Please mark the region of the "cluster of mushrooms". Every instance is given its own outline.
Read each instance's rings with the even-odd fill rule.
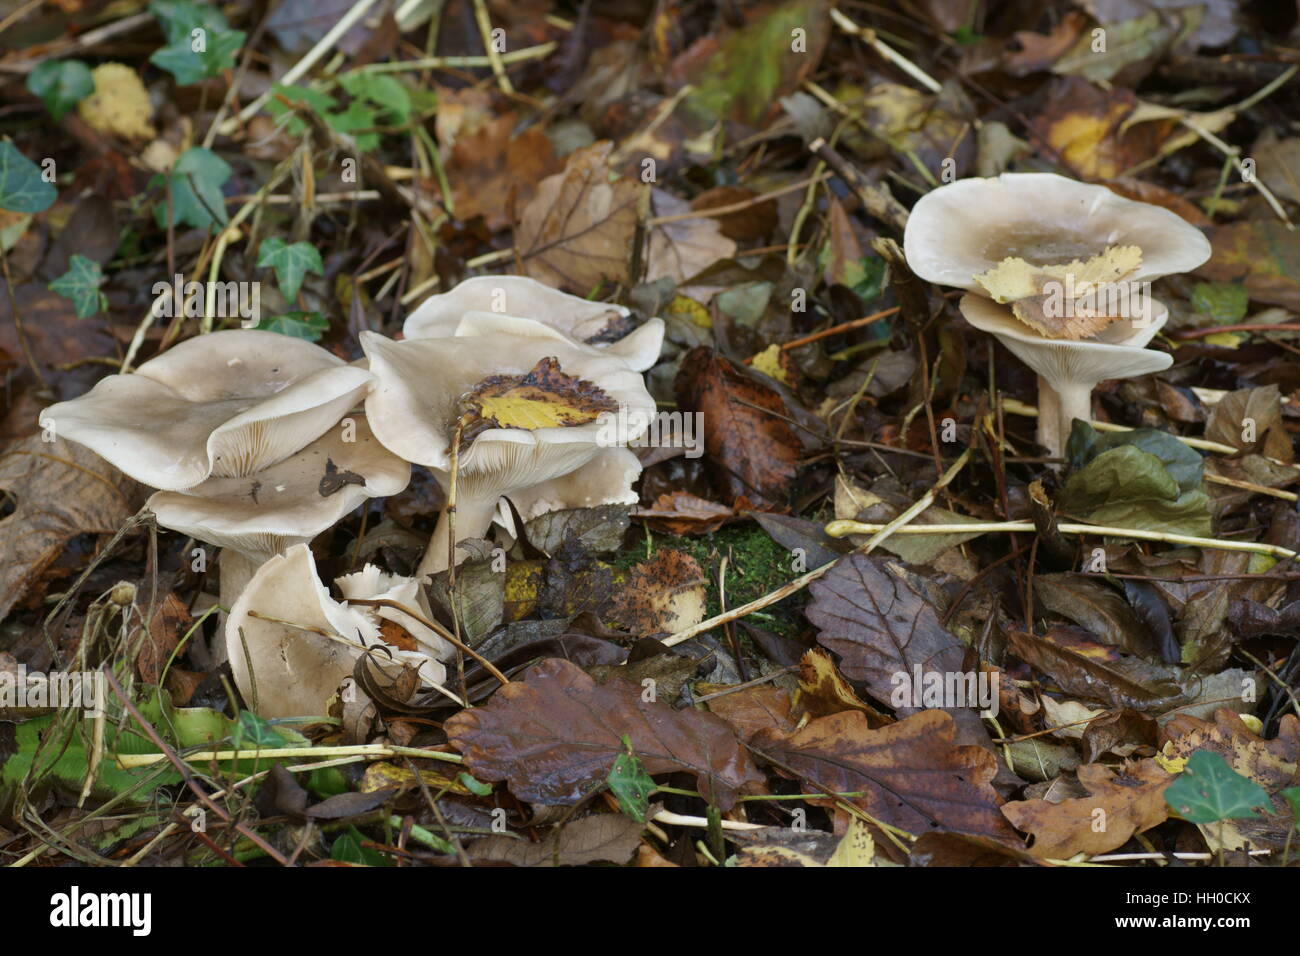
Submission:
[[[1075,419],[1091,421],[1091,393],[1097,382],[1163,371],[1173,363],[1169,354],[1146,347],[1168,319],[1168,309],[1145,292],[1156,278],[1195,269],[1209,258],[1212,248],[1202,232],[1166,208],[1121,197],[1104,186],[1086,184],[1050,173],[1004,173],[998,177],[963,179],[933,190],[915,204],[905,230],[904,248],[909,267],[924,280],[968,290],[959,303],[963,316],[975,327],[993,335],[1039,376],[1038,443],[1053,457],[1060,457]]]
[[[361,656],[377,649],[418,672],[422,684],[441,692],[451,646],[419,620],[430,616],[420,579],[447,569],[451,560],[450,513],[443,513],[414,579],[390,575],[370,566],[335,581],[345,600],[335,601],[319,578],[307,543],[371,497],[396,495],[409,484],[412,463],[427,466],[446,490],[455,464],[456,542],[483,537],[495,520],[514,531],[508,497],[524,520],[551,510],[636,501],[637,456],[626,447],[646,430],[656,409],[641,374],[658,360],[664,324],[655,317],[636,327],[626,309],[570,296],[526,278],[485,275],[428,300],[405,320],[401,342],[368,331],[360,335],[365,358],[350,365],[314,343],[256,329],[223,330],[184,341],[126,375],[110,375],[78,399],[50,406],[40,417],[44,429],[89,448],[131,477],[158,490],[146,502],[160,525],[220,549],[220,604],[229,610],[222,644],[243,699],[265,718],[318,715]],[[535,398],[545,376],[580,385],[593,400],[585,415]],[[383,640],[388,621],[406,631],[397,649]],[[511,418],[492,402],[510,402]]]

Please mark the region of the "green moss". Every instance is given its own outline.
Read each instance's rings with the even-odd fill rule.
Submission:
[[[687,553],[699,563],[706,577],[707,616],[711,617],[721,612],[719,597],[719,572],[723,558],[728,558],[726,578],[726,599],[728,608],[734,608],[768,594],[807,570],[793,568],[794,558],[788,550],[776,542],[760,527],[754,524],[728,526],[704,536],[679,536],[642,530],[639,537],[633,534],[632,545],[612,562],[619,568],[630,568],[660,549],[669,548]],[[804,625],[800,612],[804,599],[802,592],[747,616],[754,625],[783,634],[795,633]]]

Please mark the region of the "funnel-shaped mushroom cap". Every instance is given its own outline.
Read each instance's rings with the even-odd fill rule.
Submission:
[[[983,293],[973,277],[994,268],[1007,257],[1019,257],[1035,265],[1057,265],[1093,258],[1113,246],[1137,246],[1143,255],[1139,268],[1125,279],[1132,282],[1147,281],[1197,268],[1211,256],[1210,243],[1199,230],[1168,209],[1122,197],[1103,186],[1087,184],[1050,173],[1004,173],[995,178],[968,178],[934,189],[916,203],[905,226],[904,249],[909,266],[919,276],[931,282]]]
[[[602,416],[582,424],[536,428],[494,427],[481,431],[459,455],[458,479],[461,492],[491,491],[493,507],[497,497],[571,472],[592,458],[600,447],[623,445],[645,432],[656,409],[640,374],[607,352],[570,342],[562,333],[528,320],[488,315],[486,319],[517,325],[514,333],[495,332],[441,339],[418,339],[398,342],[364,331],[360,338],[376,382],[366,401],[367,414],[377,437],[387,448],[408,461],[429,466],[442,480],[449,473],[451,444],[462,398],[492,376],[525,376],[543,359],[554,358],[565,375],[595,387],[627,413]]]
[[[108,376],[82,397],[49,407],[41,416],[42,426],[52,422],[57,435],[85,445],[135,479],[157,488],[182,491],[212,476],[235,477],[250,475],[294,453],[323,433],[362,399],[372,379],[364,369],[350,366],[318,345],[279,334],[252,329],[220,331],[190,339],[149,361],[132,374]]]
[[[1149,297],[1151,318],[1134,328],[1131,320],[1125,319],[1115,324],[1131,334],[1118,342],[1057,340],[1044,338],[1015,318],[1010,309],[974,294],[967,294],[961,298],[960,309],[964,317],[974,326],[997,337],[1004,345],[1059,392],[1082,386],[1089,390],[1102,380],[1137,376],[1164,370],[1172,366],[1172,355],[1144,347],[1168,319],[1168,309]]]
[[[263,563],[235,603],[226,622],[225,639],[233,676],[246,702],[265,718],[324,716],[328,701],[345,679],[352,675],[357,661],[366,647],[381,647],[376,660],[393,659],[417,668],[423,680],[437,684],[445,680],[445,669],[432,649],[427,653],[414,631],[420,650],[403,651],[384,643],[371,610],[334,601],[320,580],[309,548],[303,543]]]
[[[658,359],[664,332],[663,320],[654,317],[630,332],[630,312],[625,307],[590,301],[561,292],[527,277],[515,276],[481,276],[465,280],[449,291],[426,299],[405,321],[402,332],[406,339],[441,338],[465,333],[456,331],[466,312],[484,312],[532,319],[559,331],[575,342],[590,344],[621,358],[636,371],[648,369]]]
[[[146,502],[162,526],[220,547],[232,548],[253,558],[266,558],[294,544],[310,541],[370,497],[398,494],[410,480],[410,464],[388,451],[373,435],[363,415],[346,418],[293,456],[246,477],[214,477],[184,492],[159,491]]]
[[[639,499],[632,486],[641,473],[642,466],[635,453],[626,448],[603,448],[589,461],[575,471],[511,494],[510,498],[525,522],[547,512],[612,504],[635,504]]]

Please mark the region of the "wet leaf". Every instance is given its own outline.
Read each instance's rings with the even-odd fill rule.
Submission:
[[[1205,750],[1196,750],[1188,759],[1182,771],[1164,794],[1168,805],[1182,817],[1194,823],[1205,824],[1233,818],[1255,817],[1260,813],[1258,808],[1268,806],[1269,797],[1258,784],[1234,772],[1221,755]]]
[[[492,836],[472,841],[465,849],[471,860],[486,862],[502,862],[525,867],[576,866],[599,862],[626,863],[636,851],[641,839],[641,824],[625,815],[604,813],[592,815],[556,828],[538,843],[505,836]]]
[[[48,60],[37,65],[28,76],[26,85],[29,92],[41,99],[54,120],[59,120],[80,101],[94,92],[94,81],[89,67],[82,61],[74,59],[61,60]]]
[[[0,209],[21,213],[37,213],[47,208],[57,199],[57,189],[53,184],[45,181],[39,168],[24,156],[8,140],[0,141]]]
[[[525,375],[490,376],[460,399],[463,448],[480,433],[491,428],[519,428],[528,430],[579,425],[595,421],[601,413],[618,411],[618,404],[594,384],[565,374],[555,358],[543,358]]]

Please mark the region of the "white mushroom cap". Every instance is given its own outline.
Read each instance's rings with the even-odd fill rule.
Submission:
[[[146,363],[132,374],[108,376],[84,396],[49,407],[41,416],[42,425],[53,422],[56,434],[87,446],[128,475],[155,488],[177,491],[193,487],[211,476],[234,477],[250,475],[292,454],[328,429],[361,400],[372,380],[366,370],[349,365],[316,344],[275,333],[251,329],[220,331],[187,340]]]
[[[965,178],[932,190],[916,202],[905,227],[904,248],[909,267],[925,280],[985,294],[973,278],[1011,256],[1020,257],[1035,265],[1066,264],[1077,259],[1088,260],[1112,246],[1136,245],[1142,250],[1142,264],[1126,281],[1148,281],[1197,268],[1211,256],[1211,245],[1201,231],[1165,208],[1124,198],[1103,186],[1088,184],[1050,173],[1003,173],[997,178]]]
[[[465,280],[447,292],[429,297],[404,321],[403,334],[406,339],[449,337],[465,333],[457,330],[466,312],[482,312],[533,319],[559,331],[573,341],[585,344],[607,332],[611,326],[631,314],[625,307],[586,300],[560,291],[530,278],[519,276],[480,276]],[[637,371],[648,369],[658,360],[664,332],[664,322],[656,317],[649,320],[625,336],[608,344],[593,342],[593,346],[621,358]]]
[[[655,414],[655,404],[645,387],[642,376],[617,357],[571,342],[562,334],[533,322],[512,317],[484,317],[513,324],[514,331],[439,339],[416,339],[396,343],[369,331],[359,336],[376,382],[366,401],[367,414],[377,437],[386,447],[406,460],[432,468],[443,481],[451,466],[450,449],[460,398],[490,376],[525,375],[542,359],[554,356],[565,374],[592,383],[627,412],[580,425],[537,428],[490,428],[478,434],[458,459],[458,482],[490,475],[498,496],[570,472],[590,459],[601,445],[624,445],[644,432]],[[610,435],[610,422],[619,433]]]
[[[612,504],[636,504],[639,498],[632,486],[643,470],[637,455],[626,448],[602,448],[590,461],[574,471],[509,495],[523,520],[527,521],[547,512]]]
[[[382,643],[379,629],[369,608],[354,607],[333,600],[320,580],[309,548],[301,543],[264,563],[235,602],[225,626],[226,647],[236,685],[250,707],[256,699],[258,714],[266,718],[323,716],[328,702],[343,681],[352,674],[364,647],[382,645],[393,659],[415,666],[425,681],[440,685],[447,675],[435,652],[403,651]],[[364,590],[356,581],[353,590]]]
[[[1172,366],[1172,355],[1144,347],[1168,319],[1168,308],[1152,299],[1152,319],[1135,329],[1129,319],[1121,320],[1111,327],[1129,331],[1129,335],[1117,342],[1060,340],[1045,338],[1019,321],[1009,308],[974,294],[967,294],[960,300],[960,311],[973,326],[996,336],[1004,345],[1059,392],[1073,385],[1085,385],[1089,390],[1102,380],[1137,376],[1163,370]]]
[[[363,415],[347,418],[292,456],[251,475],[240,477],[215,477],[185,491],[157,491],[146,504],[162,526],[220,547],[233,549],[251,557],[264,559],[292,545],[311,540],[370,497],[394,495],[406,487],[410,477],[410,464],[388,451],[373,435]]]

